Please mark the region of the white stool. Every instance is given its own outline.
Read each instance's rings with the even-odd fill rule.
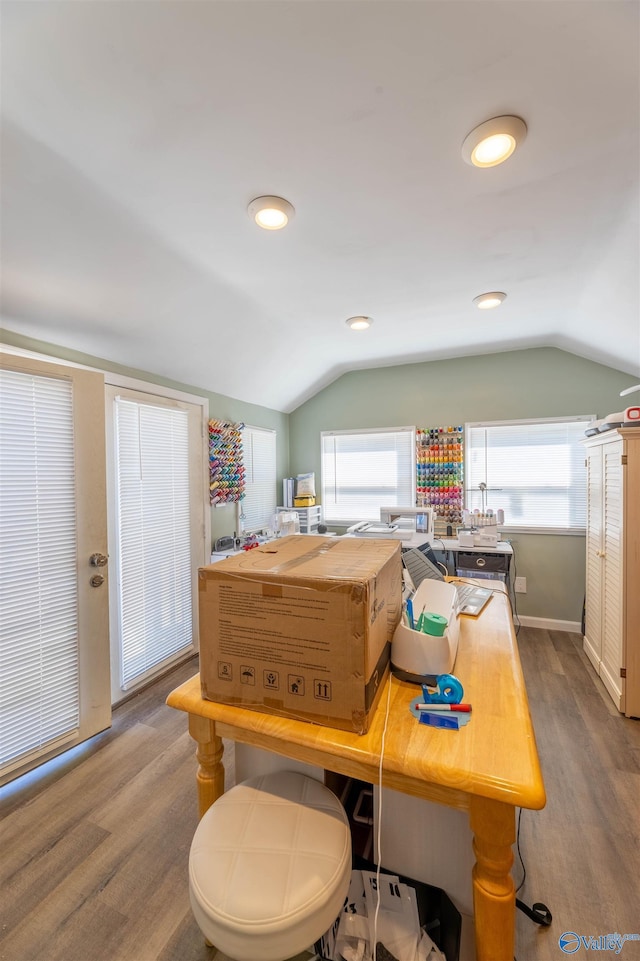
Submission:
[[[296,772],[280,771],[248,779],[222,795],[203,816],[194,835],[189,858],[189,885],[191,906],[198,925],[207,940],[235,961],[284,961],[311,946],[335,921],[347,896],[351,874],[351,838],[347,816],[337,797],[320,782]]]

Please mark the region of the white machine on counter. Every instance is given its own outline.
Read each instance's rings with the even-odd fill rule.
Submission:
[[[434,517],[433,508],[419,507],[401,507],[380,507],[380,521],[364,521],[349,527],[347,533],[360,537],[389,538],[405,541],[412,546],[418,544],[433,543]]]
[[[414,533],[424,536],[424,542],[431,543],[433,539],[434,527],[434,513],[433,508],[427,507],[380,507],[380,521],[395,526],[403,532]]]
[[[461,547],[496,547],[500,538],[498,532],[498,526],[504,524],[504,513],[501,509],[495,513],[490,510],[484,512],[464,510],[463,515],[463,527],[458,530],[458,542]]]

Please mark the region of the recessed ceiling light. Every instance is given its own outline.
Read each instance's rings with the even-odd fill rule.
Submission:
[[[503,292],[494,291],[488,292],[473,298],[473,303],[480,309],[490,309],[499,306],[505,299],[507,295]]]
[[[364,330],[370,327],[373,322],[372,318],[365,316],[354,316],[346,320],[347,325],[353,330]]]
[[[527,127],[523,120],[514,116],[504,116],[491,119],[481,124],[469,133],[462,144],[462,156],[467,163],[480,167],[489,167],[497,165],[505,161],[524,140],[527,133]]]
[[[295,214],[293,206],[287,201],[282,198],[271,196],[264,196],[253,199],[248,207],[249,216],[262,228],[270,230],[277,230],[285,227]]]

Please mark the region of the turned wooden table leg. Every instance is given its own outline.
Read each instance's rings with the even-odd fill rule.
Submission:
[[[222,740],[215,732],[215,722],[190,713],[189,718],[189,732],[191,736],[197,743],[196,755],[199,765],[196,776],[199,812],[201,818],[216,799],[224,793],[224,780],[225,774],[222,759],[224,750]]]
[[[474,835],[473,845],[476,858],[476,863],[473,870],[473,887],[475,926],[476,954],[477,961],[513,961],[515,948],[515,890],[510,872],[513,861],[512,845],[515,841],[515,809],[508,804],[472,796],[470,806],[470,825]]]

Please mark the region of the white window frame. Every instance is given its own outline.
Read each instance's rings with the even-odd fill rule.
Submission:
[[[561,424],[584,425],[595,419],[595,415],[570,415],[561,417],[520,419],[483,422],[469,422],[465,424],[465,462],[464,466],[465,488],[465,505],[467,509],[481,508],[480,495],[475,485],[475,480],[478,476],[477,470],[473,469],[471,462],[473,447],[470,438],[472,430],[506,427],[511,428],[523,427],[523,436],[527,427]],[[505,523],[499,527],[503,531],[514,533],[523,533],[569,535],[583,536],[585,532],[586,518],[586,469],[584,479],[584,490],[581,494],[584,498],[585,525],[556,526],[542,523],[529,525],[513,523],[513,517],[510,521],[506,491],[501,503],[501,491],[494,488],[500,488],[500,481],[493,480],[490,475],[484,474],[483,480],[487,485],[486,506],[495,510],[502,508],[505,512]],[[568,493],[575,488],[567,487]],[[578,457],[583,460],[582,453]]]
[[[404,426],[402,427],[325,431],[321,431],[321,493],[324,522],[338,526],[347,526],[362,521],[375,521],[380,519],[379,509],[383,506],[414,506],[416,494],[416,426]],[[396,487],[396,493],[390,491],[389,484],[385,485],[385,490],[380,492],[379,499],[367,510],[361,509],[354,512],[353,516],[347,517],[344,512],[336,513],[339,483],[335,483],[327,461],[330,454],[326,449],[331,438],[339,438],[360,437],[368,435],[398,435],[407,434],[408,449],[406,453],[408,460],[408,469],[403,490]]]
[[[246,425],[242,432],[243,460],[245,468],[245,497],[237,504],[238,516],[238,530],[244,533],[252,533],[272,528],[272,520],[277,508],[277,430]],[[262,459],[258,468],[254,456],[259,452]],[[268,462],[263,461],[268,456]]]

